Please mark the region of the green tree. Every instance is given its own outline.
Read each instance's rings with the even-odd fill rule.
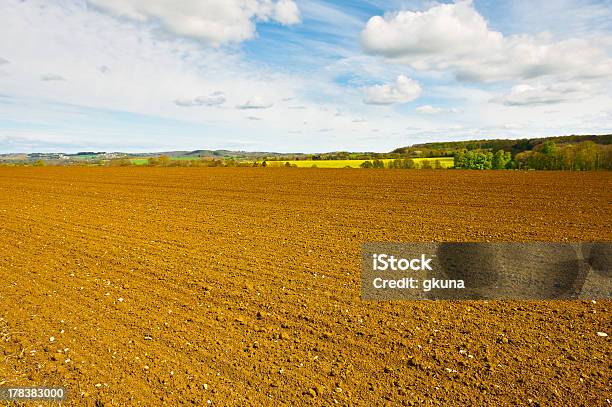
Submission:
[[[372,164],[373,166],[373,168],[384,168],[384,161],[377,159],[375,159]]]
[[[541,158],[542,163],[539,163],[540,169],[556,169],[558,166],[556,161],[557,155],[557,148],[556,144],[552,141],[546,141],[541,147],[540,151],[543,155]]]
[[[404,159],[402,163],[402,168],[407,169],[414,169],[416,166],[414,160],[410,159]]]
[[[421,169],[431,169],[433,168],[431,164],[430,160],[423,160],[421,163]]]
[[[504,155],[504,160],[506,161],[505,168],[506,169],[510,169],[514,168],[514,164],[512,160],[512,156],[510,152],[505,152]]]
[[[505,152],[502,150],[498,150],[493,154],[492,167],[494,169],[506,169],[508,164],[511,160],[511,153],[509,152]]]
[[[542,153],[549,156],[553,156],[555,154],[556,150],[556,144],[552,141],[547,141],[543,143],[541,150]]]
[[[576,168],[580,170],[591,170],[596,169],[597,155],[597,146],[592,141],[588,141],[579,144],[576,153]]]
[[[492,168],[493,158],[493,153],[491,152],[485,152],[487,153],[482,153],[484,157],[483,158],[483,164],[482,169],[490,169]]]
[[[396,159],[388,161],[387,167],[391,169],[403,168],[402,167],[402,160],[398,159]]]
[[[460,151],[455,152],[454,156],[454,168],[458,168],[458,169],[467,167],[465,166],[466,162],[465,151],[462,150]]]

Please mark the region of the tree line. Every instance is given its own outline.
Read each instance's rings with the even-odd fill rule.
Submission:
[[[495,153],[488,151],[475,151],[465,150],[457,151],[454,155],[454,168],[465,169],[523,169],[546,170],[612,170],[612,146],[607,144],[597,144],[591,141],[586,141],[575,144],[566,144],[558,145],[553,141],[547,141],[528,151],[523,151],[513,156],[511,152],[498,149]]]
[[[381,169],[385,168],[394,169],[444,169],[440,160],[425,160],[418,162],[412,159],[407,158],[405,159],[399,159],[389,160],[385,165],[385,162],[381,160],[377,159],[371,160],[366,160],[360,164],[360,168],[368,168]]]
[[[460,151],[455,153],[454,158],[454,168],[461,169],[512,169],[513,165],[511,153],[502,150],[498,150],[494,153],[489,151],[485,152],[473,151]]]
[[[514,167],[520,169],[551,170],[575,170],[579,171],[592,170],[612,170],[612,145],[602,145],[589,141],[576,144],[558,145],[551,141],[543,143],[539,148],[532,151],[528,151],[517,154],[514,159]]]

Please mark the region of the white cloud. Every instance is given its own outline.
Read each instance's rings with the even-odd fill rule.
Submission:
[[[244,103],[237,105],[236,108],[245,110],[252,109],[266,109],[272,107],[273,105],[272,103],[258,96],[248,100]]]
[[[376,85],[369,87],[363,89],[365,96],[364,102],[367,104],[371,104],[386,105],[398,103],[404,103],[412,101],[418,98],[422,92],[422,88],[418,82],[403,75],[399,75],[393,84]]]
[[[435,107],[430,105],[424,105],[420,106],[415,109],[418,113],[429,114],[451,113],[455,113],[459,112],[459,110],[455,108],[446,109],[446,108]]]
[[[182,107],[203,106],[219,106],[223,104],[226,100],[225,96],[222,92],[218,91],[213,93],[208,96],[199,96],[191,99],[189,98],[182,98],[175,100],[175,104]]]
[[[274,15],[274,19],[280,23],[286,25],[291,25],[299,23],[301,21],[300,12],[297,6],[294,1],[290,0],[279,0],[275,5]]]
[[[579,100],[588,97],[591,91],[590,87],[582,83],[564,83],[548,85],[536,85],[522,84],[512,87],[509,93],[500,98],[495,100],[509,106],[542,105],[554,104],[569,101]]]
[[[7,59],[0,57],[0,65],[7,64],[10,62]]]
[[[45,74],[41,76],[41,80],[44,81],[64,81],[65,79],[65,78],[59,75],[55,74]]]
[[[383,17],[377,16],[371,17],[362,33],[362,43],[366,50],[372,53],[392,57],[417,56],[435,55],[441,53],[451,53],[458,55],[474,52],[474,44],[487,49],[501,42],[502,34],[489,31],[485,19],[473,9],[471,2],[460,2],[455,4],[443,4],[437,5],[424,12],[401,11],[389,14]]]
[[[184,0],[180,1],[154,0],[87,0],[92,4],[103,10],[120,17],[124,17],[141,22],[153,22],[158,23],[167,30],[178,35],[198,39],[214,46],[218,46],[227,43],[238,43],[253,38],[256,31],[255,25],[257,21],[267,21],[272,20],[284,25],[292,25],[300,22],[300,12],[293,0],[280,0],[276,2],[272,0]]]
[[[454,72],[459,79],[480,82],[527,79],[555,75],[568,79],[612,77],[612,58],[607,54],[604,46],[599,46],[586,40],[574,38],[555,42],[550,34],[506,36],[489,28],[487,22],[474,7],[471,1],[459,1],[453,4],[438,4],[423,12],[401,11],[383,16],[374,16],[368,22],[361,36],[363,48],[370,54],[379,55],[408,64],[415,69],[424,71],[433,70]]]

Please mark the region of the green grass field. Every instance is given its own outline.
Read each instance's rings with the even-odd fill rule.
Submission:
[[[358,168],[365,160],[292,160],[292,161],[268,161],[267,164],[272,167],[279,167],[284,165],[288,162],[292,165],[296,165],[299,167],[313,167],[314,164],[318,168],[343,168],[347,167],[354,168]],[[433,167],[438,159],[443,168],[448,168],[453,166],[453,157],[443,157],[441,158],[414,158],[413,161],[420,166],[425,161],[429,161]],[[386,166],[389,161],[394,161],[391,159],[382,159]]]
[[[146,165],[148,162],[148,158],[132,158],[131,160],[130,158],[131,163],[135,165]]]

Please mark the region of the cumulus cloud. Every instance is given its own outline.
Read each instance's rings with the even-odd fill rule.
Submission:
[[[175,104],[182,107],[205,106],[219,106],[223,104],[226,100],[225,95],[221,92],[218,91],[213,93],[208,96],[201,96],[193,98],[183,98],[175,100]]]
[[[248,100],[244,103],[236,106],[236,108],[244,110],[253,109],[266,109],[272,107],[273,105],[272,103],[267,101],[260,97],[255,97],[249,100]]]
[[[118,16],[141,22],[154,22],[159,24],[168,31],[178,35],[197,39],[215,46],[227,43],[237,43],[253,38],[255,34],[257,21],[275,21],[284,25],[290,25],[299,23],[301,19],[299,9],[293,0],[205,0],[184,0],[179,3],[165,0],[87,0],[100,9]]]
[[[560,83],[562,84],[542,85],[536,85],[522,84],[512,87],[509,93],[495,100],[509,106],[543,105],[554,104],[568,101],[584,99],[588,96],[591,90],[590,87],[582,83]]]
[[[451,113],[457,113],[459,110],[455,108],[448,108],[450,109],[444,108],[436,107],[429,105],[424,105],[420,106],[415,109],[418,113],[429,114]]]
[[[368,104],[386,105],[398,103],[404,103],[412,101],[418,98],[422,92],[422,88],[418,82],[403,75],[399,75],[393,84],[374,85],[363,89],[365,95],[364,102]]]
[[[432,55],[451,52],[457,55],[473,52],[473,47],[475,43],[488,48],[502,41],[502,34],[489,31],[485,19],[473,9],[471,2],[460,2],[455,4],[443,4],[437,5],[424,12],[402,11],[390,14],[383,17],[377,16],[371,17],[362,33],[362,43],[366,50],[372,53],[392,57],[398,57],[420,55]]]
[[[403,11],[370,18],[361,34],[361,41],[366,52],[406,63],[418,70],[454,71],[458,79],[479,82],[526,79],[560,74],[566,78],[599,78],[612,76],[612,59],[607,54],[604,46],[599,47],[583,39],[569,39],[555,42],[549,34],[506,36],[489,28],[487,22],[474,7],[471,1],[459,1],[453,4],[438,4],[423,12]]]
[[[300,13],[298,8],[294,1],[290,0],[280,0],[275,4],[274,15],[274,19],[280,23],[286,25],[291,25],[299,23],[301,20]]]
[[[41,76],[41,80],[44,81],[64,81],[65,79],[65,78],[59,75],[55,74],[46,74]]]

